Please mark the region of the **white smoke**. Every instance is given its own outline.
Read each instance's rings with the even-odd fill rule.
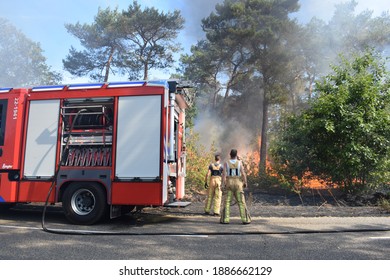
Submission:
[[[190,46],[187,42],[191,42],[194,46],[198,40],[204,39],[205,35],[201,27],[202,23],[202,19],[207,17],[215,10],[215,6],[220,3],[223,3],[223,0],[181,0],[177,1],[169,1],[169,5],[173,11],[175,9],[182,11],[181,12],[185,20],[185,26],[182,32],[181,36],[185,42],[182,43],[188,52]]]
[[[207,150],[209,150],[214,147],[221,156],[222,160],[228,159],[230,150],[233,149],[237,149],[239,155],[245,155],[254,151],[253,142],[253,133],[247,129],[237,121],[233,120],[225,121],[219,116],[208,111],[199,114],[195,120],[194,132],[199,134],[199,144]]]
[[[200,40],[200,39],[204,38],[204,33],[201,27],[201,20],[206,17],[207,17],[215,10],[215,6],[219,3],[224,2],[221,0],[198,0],[194,1],[183,1],[186,2],[182,7],[183,16],[185,17],[186,23],[185,34],[194,41]]]

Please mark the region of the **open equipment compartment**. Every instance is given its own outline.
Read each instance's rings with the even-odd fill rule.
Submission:
[[[64,100],[61,108],[62,120],[63,124],[61,145],[63,157],[62,166],[73,167],[108,167],[112,165],[113,116],[114,98],[92,98],[90,99],[68,99]]]

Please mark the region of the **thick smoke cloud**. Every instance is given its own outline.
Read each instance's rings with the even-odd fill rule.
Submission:
[[[215,6],[219,3],[223,3],[223,0],[195,0],[191,1],[185,0],[179,1],[170,1],[171,8],[181,10],[182,14],[186,21],[184,30],[183,31],[184,36],[190,41],[195,43],[199,40],[205,37],[204,33],[201,27],[201,20],[206,17],[207,17],[215,10]]]
[[[221,156],[223,161],[224,160],[228,159],[229,151],[234,148],[238,150],[239,155],[243,156],[253,151],[253,133],[244,127],[240,122],[233,120],[222,120],[221,116],[218,115],[209,111],[205,112],[200,112],[195,121],[194,131],[199,134],[200,144],[208,150],[213,146]]]

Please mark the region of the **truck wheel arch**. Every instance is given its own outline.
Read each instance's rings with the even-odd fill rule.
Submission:
[[[60,185],[57,186],[58,192],[56,202],[63,202],[63,196],[65,191],[69,186],[73,184],[89,183],[97,184],[99,185],[105,190],[107,199],[107,203],[110,204],[109,189],[106,185],[99,181],[93,181],[95,180],[87,181],[73,180],[75,181],[70,181],[64,182]]]

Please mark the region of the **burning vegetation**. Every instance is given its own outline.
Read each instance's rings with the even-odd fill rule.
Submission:
[[[387,12],[376,18],[371,11],[356,13],[357,1],[352,1],[336,5],[334,15],[326,22],[315,17],[305,25],[295,21],[292,15],[299,10],[298,1],[270,1],[265,9],[263,1],[225,1],[217,6],[214,12],[201,21],[206,38],[193,47],[190,54],[181,57],[185,77],[193,79],[198,86],[197,105],[198,114],[195,119],[194,130],[200,135],[199,140],[203,147],[212,147],[209,153],[220,152],[224,161],[230,148],[236,148],[244,161],[253,186],[284,186],[295,191],[305,187],[315,189],[337,187],[347,191],[358,191],[382,187],[387,188],[390,180],[390,141],[389,75],[386,62],[382,58],[388,52],[390,41],[390,16]],[[208,155],[210,162],[213,155]]]

